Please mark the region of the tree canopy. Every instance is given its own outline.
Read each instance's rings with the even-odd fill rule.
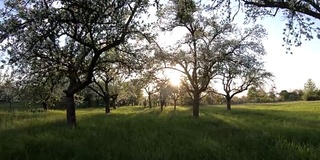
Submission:
[[[149,1],[145,0],[133,1],[129,0],[101,1],[86,1],[82,0],[70,1],[59,0],[41,1],[21,1],[9,0],[4,2],[5,8],[1,10],[3,16],[0,25],[0,35],[3,49],[9,56],[9,63],[15,65],[21,73],[35,74],[45,77],[52,75],[61,75],[69,78],[69,86],[63,91],[66,95],[67,104],[67,121],[70,126],[76,126],[76,121],[74,99],[74,94],[82,90],[91,83],[95,72],[98,68],[99,64],[112,63],[117,62],[117,60],[111,59],[102,59],[101,57],[108,57],[111,50],[125,53],[125,55],[130,55],[128,49],[129,41],[144,33],[147,29],[147,24],[142,22],[141,17],[147,10],[149,6]]]

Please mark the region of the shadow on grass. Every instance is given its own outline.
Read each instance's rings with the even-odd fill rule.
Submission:
[[[279,125],[285,125],[287,122],[288,126],[289,124],[302,127],[319,128],[320,126],[320,119],[318,115],[319,114],[314,112],[296,111],[292,111],[272,110],[260,110],[246,109],[242,108],[240,109],[236,109],[230,112],[226,112],[226,114],[228,114],[231,116],[237,117],[247,121],[248,122],[253,122],[255,119],[255,122],[267,121],[272,122],[278,122]]]
[[[78,129],[67,129],[64,119],[59,119],[45,123],[35,123],[24,128],[20,128],[2,131],[0,137],[1,141],[0,146],[0,159],[110,159],[282,159],[291,158],[310,159],[320,155],[314,151],[315,146],[302,145],[298,143],[292,144],[292,141],[284,135],[282,137],[279,133],[286,132],[286,128],[281,128],[267,132],[255,123],[265,116],[272,118],[272,113],[256,114],[251,110],[237,110],[230,112],[219,111],[215,112],[206,111],[201,113],[201,117],[197,118],[192,117],[189,110],[179,110],[175,113],[170,108],[160,113],[160,108],[148,109],[141,107],[131,108],[121,108],[108,116],[103,113],[96,112],[86,115],[82,115],[78,117]],[[41,121],[41,119],[37,119],[34,121]],[[282,119],[277,119],[280,123]],[[307,140],[305,144],[310,144]]]
[[[318,136],[320,133],[320,120],[318,114],[313,112],[273,110],[258,110],[241,108],[237,108],[232,111],[218,110],[214,113],[205,110],[204,114],[211,117],[216,118],[223,120],[231,125],[234,125],[245,130],[251,130],[262,135],[265,134],[269,134],[276,138],[281,137],[285,137],[290,142],[295,144],[299,144],[302,146],[307,145],[315,148],[319,148],[320,137]]]
[[[220,147],[210,135],[214,130],[206,130],[203,128],[212,125],[224,125],[219,122],[212,123],[204,119],[198,119],[204,123],[199,123],[191,117],[182,116],[178,114],[173,119],[166,116],[155,116],[155,114],[163,114],[156,110],[145,111],[141,109],[142,113],[112,114],[108,115],[100,114],[92,114],[89,116],[79,116],[78,121],[79,127],[75,129],[68,129],[64,120],[59,120],[42,124],[35,123],[26,127],[2,131],[0,137],[2,141],[0,145],[0,159],[199,159],[209,159],[209,155],[214,156],[213,152],[208,154],[206,152],[211,150],[209,145],[204,143],[203,136],[204,136],[218,147]],[[196,154],[190,154],[195,151],[199,152]]]

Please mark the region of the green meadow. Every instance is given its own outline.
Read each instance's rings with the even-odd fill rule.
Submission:
[[[194,159],[205,160],[224,159],[235,160],[246,159],[250,160],[257,159],[273,160],[278,159],[320,159],[320,102],[294,102],[290,103],[250,104],[233,106],[232,111],[226,111],[225,106],[204,106],[200,108],[200,118],[192,118],[191,113],[191,108],[185,107],[179,107],[176,113],[172,107],[166,107],[164,111],[160,113],[160,108],[149,109],[141,107],[124,107],[113,110],[110,115],[105,115],[103,109],[77,109],[78,128],[73,129],[67,128],[65,111],[53,110],[41,113],[37,112],[33,113],[28,110],[19,110],[14,113],[0,110],[0,160],[7,160],[15,159],[22,160],[49,160],[53,159],[60,160],[71,160],[94,159],[100,160],[117,159],[156,160],[177,159]]]

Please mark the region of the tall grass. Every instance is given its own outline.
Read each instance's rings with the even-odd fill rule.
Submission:
[[[224,107],[214,106],[200,108],[200,118],[192,118],[190,108],[179,107],[175,114],[172,107],[167,107],[162,113],[159,108],[147,109],[140,107],[125,107],[115,110],[109,115],[105,115],[103,109],[81,109],[77,110],[78,120],[78,128],[70,129],[66,127],[65,111],[49,111],[45,113],[33,113],[26,111],[17,111],[16,113],[0,112],[0,159],[6,160],[13,159],[71,159],[159,159],[163,160],[169,159],[258,159],[320,159],[320,102],[297,102],[293,103],[254,104],[235,106],[231,112],[226,111]]]

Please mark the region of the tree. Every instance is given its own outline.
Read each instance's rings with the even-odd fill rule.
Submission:
[[[269,91],[268,95],[271,101],[275,103],[277,99],[276,93],[277,94],[276,90],[276,86],[274,85],[272,85],[270,90]]]
[[[225,57],[225,59],[221,62],[219,62],[217,75],[217,79],[222,85],[224,93],[220,92],[215,92],[222,95],[226,98],[227,106],[227,110],[231,110],[231,101],[234,96],[246,90],[251,86],[255,85],[256,86],[262,85],[265,81],[272,78],[274,76],[269,72],[267,72],[264,68],[263,62],[260,61],[261,57],[265,54],[264,48],[261,42],[261,38],[265,36],[264,29],[260,28],[262,26],[256,26],[253,28],[247,29],[241,36],[241,32],[238,32],[241,38],[233,40],[231,40],[235,45],[237,49],[233,52]],[[254,41],[246,40],[248,39],[254,39]]]
[[[186,77],[183,77],[181,80],[180,89],[180,93],[184,93],[182,94],[180,94],[180,105],[189,106],[191,105],[192,107],[193,101],[192,96],[190,92],[188,90],[186,86],[182,84],[184,80],[185,81],[186,81]]]
[[[8,103],[9,107],[13,113],[15,110],[13,104],[12,104],[15,99],[17,99],[18,91],[19,93],[18,88],[16,82],[15,80],[14,82],[14,76],[7,71],[9,70],[5,70],[6,73],[1,73],[0,78],[0,99],[3,101]]]
[[[95,95],[94,91],[90,90],[92,89],[86,88],[84,89],[80,92],[83,96],[84,97],[83,101],[87,103],[84,104],[86,105],[84,106],[89,108],[92,107],[93,101],[95,97]]]
[[[170,91],[169,80],[166,78],[158,80],[157,85],[157,87],[159,91],[159,99],[160,105],[160,109],[162,112],[165,106],[166,108],[168,97],[169,99]]]
[[[110,84],[109,83],[114,80],[115,74],[115,69],[114,69],[110,67],[106,67],[105,69],[97,72],[93,78],[93,80],[94,84],[88,86],[88,87],[103,99],[105,104],[105,112],[106,114],[110,113],[110,98],[116,94],[110,94],[109,87]]]
[[[304,85],[304,90],[303,99],[306,100],[319,100],[319,97],[317,95],[317,88],[315,82],[314,83],[312,79],[308,79],[306,83]]]
[[[286,90],[282,90],[279,94],[281,100],[283,101],[287,101],[289,98],[289,92]]]
[[[146,72],[148,73],[142,75],[141,80],[143,83],[144,84],[143,87],[144,90],[147,95],[148,99],[149,108],[152,108],[152,95],[156,93],[157,91],[158,93],[158,87],[156,83],[157,77],[155,76],[155,72],[153,71],[149,72]]]
[[[303,94],[303,90],[299,89],[297,89],[292,92],[295,92],[297,95],[297,100],[302,100]],[[318,89],[318,91],[319,91],[319,90]]]
[[[5,9],[2,10],[2,20],[0,26],[0,39],[3,44],[4,51],[8,53],[10,57],[10,63],[15,65],[20,69],[22,73],[40,74],[46,77],[46,73],[55,73],[60,74],[68,78],[69,82],[68,88],[64,90],[66,97],[67,107],[67,122],[69,126],[76,126],[76,119],[74,95],[86,87],[91,83],[96,66],[100,63],[113,63],[113,61],[101,61],[100,56],[108,54],[110,50],[119,50],[127,53],[121,45],[126,44],[131,39],[137,38],[137,34],[145,32],[147,27],[140,19],[141,15],[145,13],[149,5],[148,0],[139,0],[134,2],[130,0],[100,1],[84,1],[80,0],[70,1],[20,1],[10,0],[5,2]]]
[[[111,98],[109,91],[109,84],[112,80],[114,78],[109,77],[107,72],[103,74],[98,75],[101,76],[106,76],[102,78],[101,78],[99,82],[95,77],[94,80],[94,86],[96,86],[97,87],[90,86],[88,87],[92,90],[104,100],[105,106],[105,112],[106,114],[110,113],[110,96]],[[96,89],[97,88],[99,89]]]
[[[283,101],[296,101],[301,100],[303,92],[302,94],[301,92],[303,91],[299,90],[296,90],[289,92],[287,90],[283,90],[278,94],[280,95],[280,99]]]
[[[288,95],[288,100],[291,101],[297,101],[298,99],[299,98],[297,93],[293,91],[291,92],[289,92]]]
[[[206,8],[208,5],[200,1],[186,0],[172,0],[167,3],[167,5],[159,14],[161,28],[166,31],[170,31],[176,28],[183,29],[187,32],[183,38],[177,44],[172,47],[171,51],[162,51],[158,56],[164,63],[166,68],[170,68],[179,71],[185,76],[186,80],[182,82],[187,91],[192,99],[193,117],[199,117],[199,107],[202,94],[206,91],[210,82],[216,74],[216,69],[215,67],[220,60],[226,55],[233,52],[238,49],[236,44],[230,45],[231,41],[227,41],[234,29],[234,27],[228,19],[224,17],[211,17],[207,15],[214,15],[217,10],[214,9],[220,6],[219,2],[216,7]]]
[[[96,87],[88,86],[105,101],[105,113],[110,113],[110,106],[116,109],[116,102],[119,95],[120,89],[116,89],[122,85],[126,91],[128,93],[130,92],[127,85],[124,83],[125,79],[130,77],[130,75],[140,71],[145,67],[145,62],[148,61],[151,56],[147,56],[147,53],[136,53],[139,52],[145,52],[149,50],[146,47],[146,45],[138,45],[137,43],[138,47],[130,46],[125,46],[127,51],[123,53],[124,49],[123,47],[121,51],[117,50],[111,51],[112,52],[101,57],[102,61],[111,62],[109,61],[115,62],[111,64],[103,63],[99,66],[97,66],[100,70],[95,71],[93,81]],[[127,94],[127,98],[135,95],[133,94]],[[129,50],[130,54],[126,54]],[[134,100],[136,98],[130,97]]]
[[[255,87],[250,87],[248,90],[247,94],[247,98],[249,102],[253,103],[258,102],[258,97],[257,88]]]
[[[152,100],[151,96],[155,93],[156,93],[157,90],[156,87],[151,84],[149,84],[149,85],[144,88],[144,89],[147,94],[148,98],[149,108],[152,108]]]
[[[37,104],[41,103],[42,104],[44,109],[53,108],[55,107],[57,103],[61,101],[61,98],[63,94],[63,89],[66,85],[67,83],[66,79],[61,76],[57,75],[52,75],[45,77],[41,75],[38,75],[34,74],[32,75],[28,74],[23,76],[21,74],[16,82],[20,89],[19,90],[19,100],[25,102],[25,104]]]
[[[269,100],[268,101],[268,96],[266,92],[260,87],[260,88],[255,87],[257,86],[254,86],[250,87],[247,94],[247,98],[249,102],[253,103],[257,103],[268,102]]]
[[[120,103],[121,101],[121,105],[138,105],[142,100],[143,102],[143,94],[142,90],[145,84],[142,84],[145,82],[138,78],[135,78],[128,81],[122,82],[119,85],[119,94],[118,99]]]
[[[320,5],[319,1],[315,0],[293,0],[289,1],[289,0],[284,1],[272,0],[241,0],[245,5],[245,11],[248,18],[254,20],[261,17],[269,16],[273,16],[277,15],[279,10],[281,10],[283,15],[287,20],[286,27],[283,32],[284,36],[284,41],[287,46],[287,50],[289,50],[293,43],[294,44],[299,47],[302,43],[301,39],[304,37],[306,41],[307,40],[313,39],[313,33],[316,33],[317,38],[320,38],[320,28],[316,26],[314,22],[317,20],[320,20]]]
[[[181,91],[180,86],[177,86],[169,85],[170,93],[171,91],[170,95],[169,95],[172,100],[173,100],[174,112],[176,112],[177,101],[178,101],[181,95]]]

